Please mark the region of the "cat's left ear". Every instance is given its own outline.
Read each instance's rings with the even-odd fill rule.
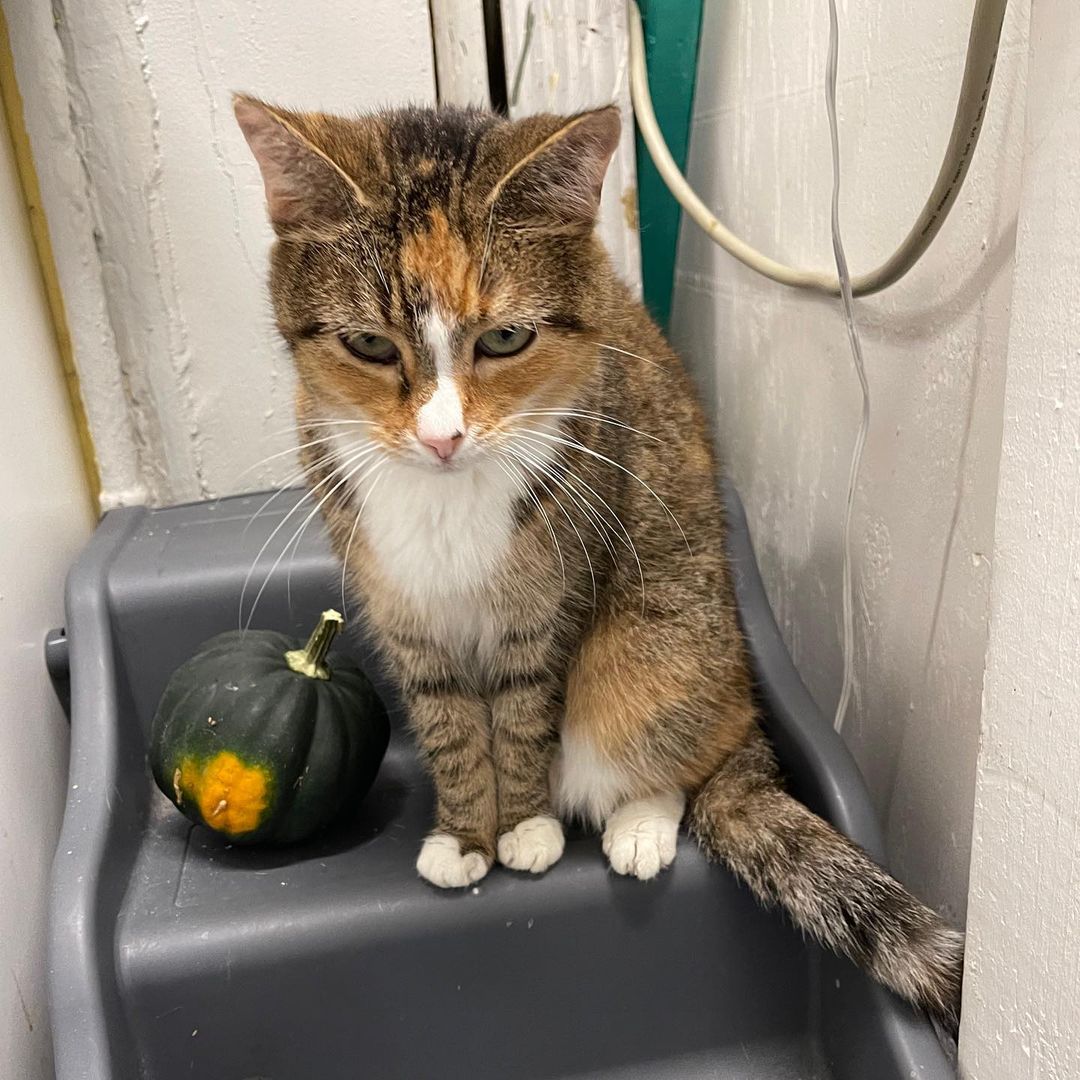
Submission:
[[[514,124],[510,147],[513,163],[488,195],[488,202],[511,206],[514,216],[548,221],[554,224],[591,228],[596,219],[604,177],[620,137],[621,121],[617,108],[612,105],[566,118],[545,115],[526,118]]]

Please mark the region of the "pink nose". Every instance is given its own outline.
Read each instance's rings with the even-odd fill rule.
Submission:
[[[420,441],[434,452],[441,460],[447,460],[454,454],[463,439],[463,432],[457,431],[447,437],[426,435],[420,435]]]

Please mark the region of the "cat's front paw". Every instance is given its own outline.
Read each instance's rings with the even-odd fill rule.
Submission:
[[[497,855],[499,862],[510,869],[540,873],[546,871],[562,857],[565,845],[563,830],[559,821],[547,815],[538,815],[524,820],[498,838]]]
[[[459,888],[474,884],[486,875],[491,865],[490,860],[480,852],[473,851],[462,854],[460,842],[457,837],[441,833],[433,833],[424,840],[416,865],[419,875],[432,884],[442,888]]]

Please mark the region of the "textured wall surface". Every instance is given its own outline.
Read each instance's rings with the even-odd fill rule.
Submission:
[[[856,694],[845,730],[886,825],[893,867],[910,885],[958,921],[964,917],[990,572],[1016,205],[1021,162],[1027,7],[1018,0],[1010,6],[986,127],[965,189],[943,231],[912,275],[886,293],[857,303],[871,385],[873,417],[855,512]],[[683,226],[673,334],[697,373],[715,417],[720,448],[746,502],[767,589],[801,673],[823,710],[833,713],[841,681],[841,521],[859,405],[858,385],[837,303],[783,289],[737,264],[692,226]],[[793,264],[831,267],[829,139],[823,92],[828,23],[826,6],[801,0],[706,5],[689,172],[699,193],[744,239]],[[850,265],[858,272],[880,262],[907,232],[936,175],[952,121],[972,9],[969,1],[877,3],[842,5],[839,84],[844,234]]]
[[[634,130],[627,71],[627,10],[624,0],[500,0],[510,117],[515,118],[539,112],[570,113],[615,102],[622,113],[622,137],[607,171],[601,199],[599,233],[620,275],[640,294],[640,246],[638,234]]]
[[[67,766],[68,726],[47,678],[42,659],[43,638],[49,627],[63,625],[63,583],[68,564],[92,528],[90,500],[69,412],[69,404],[13,162],[7,129],[0,111],[0,233],[4,241],[0,263],[0,358],[5,374],[5,392],[0,401],[0,496],[0,649],[4,658],[0,681],[0,1076],[6,1080],[51,1080],[53,1069],[45,990],[45,922],[48,875],[63,808]]]
[[[55,4],[5,2],[5,7],[88,412],[101,464],[105,504],[196,499],[269,485],[292,470],[288,456],[252,470],[259,458],[288,446],[292,376],[274,332],[263,280],[270,237],[257,170],[231,116],[230,91],[240,89],[299,107],[355,109],[434,98],[434,66],[426,0],[317,0],[303,5],[245,0],[61,0]]]
[[[1080,25],[1073,0],[1045,0],[1033,6],[1024,176],[1020,207],[990,621],[973,849],[965,1005],[961,1043],[962,1074],[971,1080],[1071,1080],[1080,1075],[1080,785],[1080,353]]]

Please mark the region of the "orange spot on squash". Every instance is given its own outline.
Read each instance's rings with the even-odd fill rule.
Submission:
[[[257,828],[269,803],[270,775],[264,767],[247,763],[231,751],[222,751],[202,762],[190,757],[183,760],[179,770],[179,781],[175,786],[195,800],[205,823],[217,831],[233,836],[250,832]]]

